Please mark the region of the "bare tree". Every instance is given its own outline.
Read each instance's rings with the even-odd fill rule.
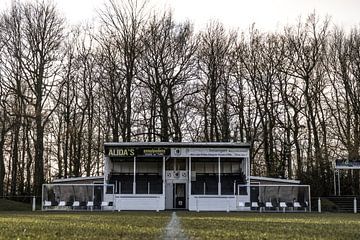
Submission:
[[[287,73],[293,77],[302,80],[300,87],[303,89],[302,92],[304,98],[307,132],[307,164],[307,168],[312,170],[314,180],[327,186],[330,184],[326,184],[331,178],[331,174],[323,175],[322,172],[326,172],[330,173],[329,169],[329,165],[326,147],[326,143],[322,144],[321,140],[326,140],[326,128],[323,116],[323,110],[321,102],[321,97],[324,90],[324,73],[321,64],[325,52],[329,21],[328,19],[321,23],[316,15],[311,14],[304,25],[300,23],[295,29],[290,28],[286,30],[285,36],[288,42],[287,60],[289,63]],[[298,175],[302,175],[303,166],[298,166],[299,171]],[[318,191],[326,190],[323,188]],[[323,136],[320,135],[322,132]]]
[[[141,43],[140,39],[142,27],[144,23],[145,13],[146,1],[142,2],[135,0],[124,0],[119,3],[113,0],[111,0],[104,11],[102,11],[100,17],[103,24],[103,29],[108,39],[113,39],[109,42],[116,44],[114,45],[121,54],[121,58],[117,65],[120,66],[121,76],[124,80],[125,84],[125,89],[126,111],[124,117],[124,130],[122,134],[123,141],[131,141],[132,111],[132,94],[136,72],[136,61],[141,53]],[[113,139],[113,141],[117,141],[120,139]],[[122,81],[122,79],[117,79],[117,81]]]
[[[218,22],[211,22],[207,27],[200,35],[200,44],[198,52],[198,67],[200,71],[200,75],[199,77],[203,88],[201,92],[203,94],[201,98],[202,103],[203,123],[204,135],[205,141],[230,141],[230,131],[227,117],[223,117],[221,121],[223,124],[220,128],[219,123],[218,105],[221,104],[220,97],[222,95],[224,96],[222,102],[225,116],[227,115],[228,103],[228,98],[227,94],[229,73],[231,71],[229,68],[229,57],[231,49],[234,45],[236,40],[236,35],[233,33],[227,33],[223,25]],[[224,91],[220,92],[221,88]],[[220,136],[223,135],[224,139]],[[222,130],[222,135],[220,130]]]
[[[27,3],[22,6],[22,10],[23,24],[21,29],[23,36],[23,49],[24,53],[22,58],[22,62],[24,70],[24,76],[31,99],[31,104],[33,111],[33,118],[35,122],[35,127],[36,137],[34,145],[35,151],[34,162],[35,160],[34,177],[34,191],[37,196],[41,195],[42,184],[44,183],[44,131],[49,119],[57,104],[55,100],[55,106],[48,101],[53,98],[52,91],[57,84],[56,80],[59,64],[56,64],[61,60],[60,51],[60,46],[63,39],[63,33],[64,21],[57,13],[54,6],[43,2],[34,4]]]
[[[184,99],[196,93],[197,89],[193,84],[194,77],[195,55],[197,45],[193,38],[191,26],[189,23],[176,25],[173,20],[171,13],[166,13],[160,18],[153,16],[149,23],[149,25],[144,32],[143,40],[144,50],[141,60],[141,71],[139,79],[143,86],[149,90],[150,94],[148,106],[150,110],[150,124],[156,117],[158,111],[160,123],[160,140],[165,142],[170,140],[175,141],[182,141],[182,118],[179,107],[184,103]],[[151,139],[156,141],[156,138]]]
[[[360,132],[360,107],[359,103],[360,99],[359,91],[360,75],[359,76],[360,57],[358,49],[360,45],[360,35],[357,29],[353,29],[347,36],[341,29],[336,29],[333,34],[330,41],[329,46],[330,51],[325,60],[324,63],[331,86],[331,95],[327,95],[327,105],[331,112],[333,123],[332,131],[342,146],[346,149],[347,153],[341,152],[336,152],[337,158],[346,158],[352,160],[359,160],[360,142],[359,134]],[[359,194],[359,175],[358,171],[354,171],[348,170],[347,177],[342,191],[351,194]]]

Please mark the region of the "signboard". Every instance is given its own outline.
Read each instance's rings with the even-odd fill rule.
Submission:
[[[133,148],[110,148],[108,152],[108,156],[111,157],[131,157],[135,156],[135,149]]]
[[[172,148],[171,151],[171,156],[174,157],[235,157],[239,158],[240,157],[244,158],[249,157],[249,151],[248,149],[236,148]]]
[[[341,159],[337,159],[335,163],[335,169],[360,169],[360,160],[355,160]]]
[[[146,156],[165,156],[169,155],[170,151],[169,149],[165,148],[126,148],[112,147],[114,148],[110,148],[106,149],[106,155],[110,157],[127,157]]]
[[[105,154],[109,157],[119,158],[138,157],[158,157],[167,156],[171,155],[171,157],[222,157],[245,158],[249,158],[249,149],[239,148],[170,148],[166,148],[158,147],[148,148],[116,147],[110,147],[105,149]]]

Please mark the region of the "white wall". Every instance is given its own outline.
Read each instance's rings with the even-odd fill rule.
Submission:
[[[141,194],[133,195],[122,195],[116,194],[115,197],[115,210],[121,211],[122,210],[155,210],[153,211],[165,210],[165,199],[164,195],[139,195]]]

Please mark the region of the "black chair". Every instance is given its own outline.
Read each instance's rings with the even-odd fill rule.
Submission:
[[[294,206],[293,202],[286,202],[286,206],[289,208],[293,208]]]

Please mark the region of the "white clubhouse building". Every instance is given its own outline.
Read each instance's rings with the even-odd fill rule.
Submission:
[[[271,209],[288,208],[294,209],[294,203],[305,209],[309,207],[309,186],[299,185],[300,181],[250,176],[250,145],[243,143],[222,143],[216,142],[196,143],[162,142],[113,142],[104,144],[104,176],[55,180],[53,184],[44,184],[43,193],[43,206],[52,209],[90,209],[117,210],[153,210],[158,211],[162,210],[185,209],[191,211],[230,211],[253,210],[265,208]]]

